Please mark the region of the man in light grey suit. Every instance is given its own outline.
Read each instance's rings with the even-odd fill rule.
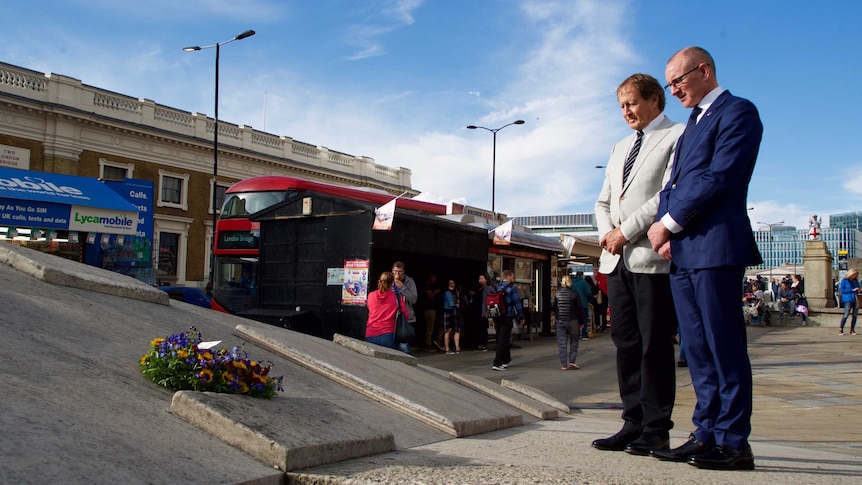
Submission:
[[[669,179],[676,142],[686,126],[671,121],[662,113],[665,105],[664,90],[654,77],[644,74],[633,74],[616,89],[623,118],[635,132],[614,145],[606,170],[603,186],[594,208],[603,250],[598,271],[608,275],[608,295],[612,338],[617,349],[617,377],[623,408],[624,425],[621,431],[611,437],[595,440],[591,445],[602,450],[623,451],[638,455],[648,455],[650,451],[668,449],[675,392],[675,363],[672,337],[676,330],[676,319],[669,281],[669,263],[654,251],[646,234],[657,213],[660,192]]]

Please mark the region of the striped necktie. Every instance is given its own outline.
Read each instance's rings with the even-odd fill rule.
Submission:
[[[642,130],[637,130],[637,137],[632,148],[629,153],[624,166],[622,184],[624,186],[632,169],[641,147],[643,137],[644,133]]]

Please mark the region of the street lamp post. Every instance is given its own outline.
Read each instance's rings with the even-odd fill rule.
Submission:
[[[465,127],[468,129],[483,129],[493,133],[492,162],[492,202],[491,207],[492,213],[495,213],[495,193],[496,149],[496,136],[497,132],[510,125],[521,125],[525,123],[523,120],[517,120],[495,129],[493,129],[481,126],[472,125]]]
[[[255,30],[248,30],[239,34],[233,38],[223,42],[205,46],[192,46],[183,48],[184,51],[189,52],[212,48],[215,48],[215,83],[214,106],[213,143],[213,180],[211,205],[212,211],[212,238],[210,250],[210,272],[209,279],[210,287],[214,287],[214,251],[216,243],[216,227],[218,214],[217,203],[218,149],[219,96],[219,67],[220,47],[229,43],[247,38],[256,34]]]
[[[798,243],[799,239],[799,235],[796,230],[793,234],[793,248],[794,270],[794,275],[798,274],[797,273],[797,262],[799,258],[798,253],[799,249],[799,245]]]
[[[774,248],[772,246],[774,242],[774,238],[773,231],[774,226],[779,226],[784,224],[784,220],[775,223],[757,222],[758,223],[769,227],[769,239],[770,244],[769,246],[771,254]],[[770,289],[771,291],[772,277],[772,268],[773,266],[770,260],[769,265],[769,281]]]

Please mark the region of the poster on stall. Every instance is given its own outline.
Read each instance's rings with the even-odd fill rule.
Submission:
[[[332,286],[341,285],[344,281],[344,270],[343,266],[338,268],[327,268],[327,286]]]
[[[372,230],[391,230],[392,224],[394,219],[397,197],[386,204],[375,210],[375,217]]]
[[[493,238],[493,245],[510,245],[512,235],[513,227],[513,220],[509,220],[509,221],[499,226],[493,230],[494,235]]]
[[[342,292],[342,304],[349,305],[365,305],[367,300],[368,286],[369,260],[346,260],[344,264],[344,270]]]

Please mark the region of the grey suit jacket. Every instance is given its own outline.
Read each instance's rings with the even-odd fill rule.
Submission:
[[[661,274],[669,272],[669,263],[660,257],[652,248],[646,234],[656,215],[659,201],[659,194],[669,179],[677,140],[686,127],[683,123],[675,123],[664,117],[656,130],[647,135],[624,187],[622,183],[622,174],[624,165],[635,136],[634,132],[613,147],[607,167],[603,186],[594,208],[600,238],[615,228],[620,227],[628,240],[622,251],[622,259],[628,270],[635,273]],[[613,255],[603,250],[600,259],[599,272],[606,274],[612,273],[619,262],[621,255]]]

